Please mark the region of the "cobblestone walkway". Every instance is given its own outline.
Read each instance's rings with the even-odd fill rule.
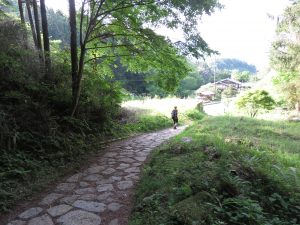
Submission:
[[[107,150],[105,154],[99,155],[97,161],[85,170],[70,177],[57,185],[51,193],[44,197],[34,206],[21,213],[6,225],[104,225],[125,225],[127,223],[131,208],[133,192],[133,188],[138,179],[141,171],[141,167],[151,150],[170,138],[176,135],[185,128],[180,126],[177,130],[169,129],[158,132],[150,133],[122,141],[112,143],[106,146]]]

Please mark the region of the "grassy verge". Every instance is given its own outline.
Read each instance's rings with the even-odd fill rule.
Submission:
[[[142,224],[147,225],[154,225],[158,224],[171,225],[187,224],[192,225],[258,224],[271,225],[293,225],[300,224],[300,158],[299,154],[300,150],[300,123],[274,122],[233,117],[207,117],[189,128],[170,143],[156,150],[149,165],[145,167],[144,174],[137,190],[135,207],[129,224],[134,225]]]
[[[124,124],[119,121],[109,121],[99,124],[86,120],[67,117],[62,118],[48,118],[45,122],[34,118],[33,113],[29,115],[29,111],[24,110],[21,119],[19,115],[14,117],[8,115],[4,111],[0,111],[0,127],[3,132],[0,136],[1,142],[5,144],[0,148],[0,212],[8,211],[17,201],[24,200],[33,194],[41,191],[48,185],[56,180],[60,177],[73,172],[81,167],[82,163],[101,151],[101,143],[110,139],[125,137],[143,132],[147,132],[172,126],[171,120],[165,116],[157,115],[150,115],[134,116],[133,120]],[[16,126],[13,124],[20,124],[24,127]],[[16,118],[20,120],[16,122]]]

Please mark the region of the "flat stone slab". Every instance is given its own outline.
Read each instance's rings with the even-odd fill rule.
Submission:
[[[136,173],[140,172],[140,169],[137,167],[133,167],[126,169],[125,172],[128,173]]]
[[[87,194],[94,193],[96,192],[95,188],[84,188],[80,189],[76,189],[74,192],[79,195]]]
[[[52,220],[49,216],[45,214],[46,215],[42,215],[42,216],[31,219],[28,223],[28,225],[54,225],[53,221]]]
[[[97,187],[97,191],[100,192],[113,191],[114,189],[112,184],[101,184],[103,185],[98,185]]]
[[[19,218],[24,219],[29,219],[36,216],[42,212],[43,210],[42,208],[38,207],[34,208],[31,208],[25,211],[18,216]]]
[[[181,138],[181,141],[187,143],[191,142],[192,140],[192,138],[188,137],[185,137]]]
[[[43,198],[43,200],[41,202],[42,205],[49,205],[53,203],[60,198],[64,196],[63,194],[53,193],[50,194]]]
[[[125,190],[132,187],[133,186],[133,182],[131,181],[121,181],[117,183],[118,188],[121,190]]]
[[[109,224],[110,225],[119,225],[119,223],[118,219],[116,219],[112,220]]]
[[[96,212],[104,212],[106,208],[106,206],[105,204],[91,201],[79,200],[78,200],[74,202],[73,206],[78,208],[83,209],[87,211]]]
[[[140,162],[142,162],[146,160],[146,157],[144,156],[140,156],[136,157],[133,157]]]
[[[112,168],[109,168],[107,169],[103,171],[102,170],[102,174],[109,175],[115,172],[116,170]]]
[[[25,225],[26,222],[25,221],[15,220],[16,221],[12,221],[6,225]]]
[[[92,213],[83,211],[81,210],[75,210],[77,211],[72,211],[61,217],[56,221],[62,225],[100,225],[101,223],[101,218],[98,216]]]
[[[122,170],[127,168],[130,167],[130,164],[121,163],[116,169],[118,169]]]
[[[125,163],[133,163],[136,161],[131,158],[122,158],[118,160]]]
[[[102,194],[97,196],[97,200],[101,201],[104,200],[113,195],[111,192],[106,192]]]
[[[88,187],[90,184],[87,182],[86,182],[83,181],[79,183],[79,186],[82,187]]]
[[[109,159],[109,157],[113,158],[117,156],[119,154],[117,153],[107,153],[102,157],[108,157]]]
[[[134,173],[131,174],[124,177],[126,178],[124,179],[129,180],[138,180],[139,178],[138,174]]]
[[[95,194],[86,194],[82,195],[77,199],[81,200],[85,200],[89,201],[96,200],[97,199],[97,195]]]
[[[107,207],[109,210],[115,212],[119,210],[122,206],[121,204],[117,203],[110,203]]]
[[[93,174],[89,175],[85,177],[84,178],[85,181],[95,181],[103,179],[104,178],[100,175],[96,174]]]
[[[100,172],[106,168],[105,166],[93,166],[95,167],[91,167],[88,169],[88,173],[91,174],[99,173]]]
[[[84,175],[81,173],[77,173],[79,174],[76,174],[72,176],[67,179],[67,182],[78,182],[78,180]]]
[[[61,199],[60,198],[60,203],[64,203],[72,205],[70,204],[72,204],[78,199],[79,195],[70,195],[72,196],[67,196]]]
[[[69,205],[64,204],[56,206],[55,206],[51,208],[50,208],[46,211],[53,217],[60,216],[71,210],[73,208]]]

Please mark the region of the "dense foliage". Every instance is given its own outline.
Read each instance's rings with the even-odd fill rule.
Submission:
[[[163,116],[145,116],[131,115],[127,112],[120,111],[120,104],[122,100],[123,93],[118,83],[108,76],[97,76],[92,67],[86,67],[87,76],[83,83],[84,88],[81,98],[80,114],[76,118],[68,116],[71,103],[71,88],[69,76],[70,68],[69,51],[60,49],[60,42],[52,42],[52,66],[53,76],[51,84],[45,78],[40,63],[39,53],[36,49],[25,27],[20,22],[8,17],[0,19],[0,42],[2,46],[0,53],[0,193],[0,212],[10,209],[17,202],[27,197],[34,192],[39,191],[48,184],[63,175],[80,166],[81,161],[99,149],[100,142],[108,138],[120,137],[170,126],[170,119]]]
[[[298,123],[270,122],[251,119],[227,117],[206,117],[164,146],[158,149],[153,153],[151,162],[145,167],[143,176],[137,190],[135,206],[129,225],[144,225],[162,224],[175,225],[181,224],[190,225],[238,225],[242,224],[249,225],[257,224],[288,225],[295,225],[300,223],[300,193],[299,174],[300,164],[298,139],[300,127]]]
[[[283,96],[285,101],[290,108],[295,108],[300,112],[300,95],[299,93],[300,73],[299,61],[300,57],[299,52],[300,46],[299,37],[300,33],[299,29],[300,7],[300,1],[294,0],[292,5],[286,8],[284,13],[280,21],[277,26],[277,40],[273,43],[272,47],[271,56],[271,60],[273,68],[278,71],[278,75],[275,79],[275,83],[279,89],[284,95]]]
[[[250,91],[246,93],[239,98],[236,103],[239,108],[247,112],[251,117],[255,117],[260,111],[265,110],[269,110],[273,109],[275,105],[275,101],[274,100],[269,94],[269,93],[263,90],[257,90],[255,91]]]

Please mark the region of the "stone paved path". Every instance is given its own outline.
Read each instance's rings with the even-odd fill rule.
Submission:
[[[177,130],[169,129],[158,132],[150,133],[135,137],[130,139],[112,143],[106,146],[107,150],[105,154],[99,155],[96,162],[85,170],[70,177],[58,184],[54,190],[49,194],[45,196],[34,206],[21,213],[11,220],[7,225],[100,225],[125,225],[127,223],[131,208],[133,192],[133,188],[139,177],[143,163],[152,149],[158,146],[163,142],[171,137],[177,135],[185,128],[180,126]]]

